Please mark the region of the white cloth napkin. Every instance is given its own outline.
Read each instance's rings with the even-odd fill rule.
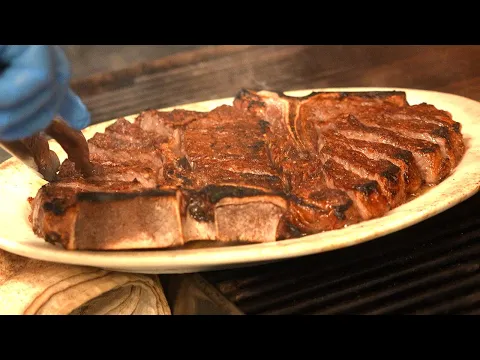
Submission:
[[[39,261],[22,257],[0,250],[0,314],[20,315],[24,314],[51,315],[172,315],[158,277],[154,276],[116,272],[89,267],[75,266]]]

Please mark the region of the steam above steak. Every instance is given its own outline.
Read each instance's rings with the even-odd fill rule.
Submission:
[[[275,92],[242,90],[236,96],[232,106],[221,106],[207,113],[182,110],[167,112],[149,110],[142,113],[132,122],[121,118],[102,133],[97,133],[88,142],[92,166],[91,175],[86,179],[68,159],[59,167],[58,180],[42,187],[32,203],[32,222],[34,233],[52,243],[57,243],[68,249],[94,250],[153,249],[180,247],[192,241],[219,241],[224,243],[269,242],[332,230],[384,215],[390,210],[404,203],[423,186],[434,186],[447,177],[462,158],[465,149],[459,123],[453,120],[450,114],[427,104],[409,105],[403,92],[313,93],[304,97],[291,97]]]

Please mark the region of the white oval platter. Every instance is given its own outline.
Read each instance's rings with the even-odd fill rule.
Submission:
[[[243,266],[324,252],[351,246],[375,239],[418,223],[450,208],[472,196],[479,190],[480,178],[480,103],[470,99],[451,94],[421,90],[397,88],[329,88],[285,92],[289,95],[302,96],[314,91],[389,91],[394,90],[405,91],[410,105],[425,102],[452,113],[453,117],[462,124],[462,129],[467,147],[466,154],[454,172],[440,184],[422,195],[379,218],[336,230],[294,239],[262,244],[173,250],[143,251],[68,251],[51,245],[34,235],[28,220],[29,210],[28,197],[33,197],[44,182],[18,161],[12,158],[0,164],[0,248],[19,255],[40,260],[69,264],[90,266],[135,273],[186,273]],[[222,104],[232,104],[232,98],[228,98],[172,107],[164,110],[179,108],[200,111],[207,111]],[[85,137],[89,138],[97,132],[101,132],[115,120],[94,125],[84,130]],[[62,161],[66,155],[55,141],[50,146],[59,156]],[[132,115],[126,118],[130,120],[136,116]]]

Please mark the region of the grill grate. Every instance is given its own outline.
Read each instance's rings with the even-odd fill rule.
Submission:
[[[228,299],[246,314],[449,314],[475,314],[480,312],[480,220],[476,211],[480,205],[480,193],[460,205],[408,229],[356,246],[326,253],[249,268],[203,273],[204,278],[211,283]]]

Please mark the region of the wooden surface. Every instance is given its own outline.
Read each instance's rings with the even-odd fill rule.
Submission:
[[[204,45],[60,45],[71,63],[72,80],[82,79],[96,73],[103,73],[111,71],[123,69],[130,66],[135,63],[154,60],[188,50],[204,47]]]
[[[480,101],[480,46],[336,46],[302,46],[298,45],[272,46],[243,46],[207,46],[179,52],[153,60],[133,64],[121,70],[96,74],[73,82],[72,86],[80,95],[90,109],[95,123],[138,112],[147,108],[157,108],[233,96],[242,87],[260,89],[291,90],[308,88],[365,86],[382,87],[401,87],[439,91],[457,94]]]

